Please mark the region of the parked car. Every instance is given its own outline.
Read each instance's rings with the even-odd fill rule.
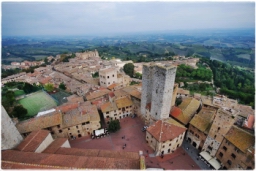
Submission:
[[[142,129],[143,132],[146,131],[146,130],[148,127],[149,126],[144,126]]]

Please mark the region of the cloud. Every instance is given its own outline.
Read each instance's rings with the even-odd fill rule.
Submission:
[[[79,34],[100,34],[109,33],[166,30],[189,29],[227,28],[243,28],[254,27],[255,23],[255,2],[167,2],[2,2],[2,34],[7,35],[58,35],[62,34],[66,35]]]

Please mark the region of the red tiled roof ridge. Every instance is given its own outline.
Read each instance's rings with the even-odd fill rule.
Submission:
[[[29,142],[19,151],[22,151],[32,142],[41,131],[45,131],[44,130],[41,130],[37,131],[37,132]],[[49,132],[48,130],[47,132]]]

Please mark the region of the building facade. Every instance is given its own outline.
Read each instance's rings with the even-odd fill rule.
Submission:
[[[229,130],[234,123],[235,121],[235,116],[234,116],[229,112],[222,109],[219,109],[217,112],[215,119],[214,119],[212,124],[208,135],[205,142],[202,150],[205,151],[207,151],[211,156],[215,156],[218,149],[219,149],[220,145],[223,140],[223,135],[225,135]]]
[[[221,144],[216,156],[219,161],[221,161],[222,167],[224,169],[247,170],[253,170],[255,167],[255,156],[254,158],[255,150],[255,136],[251,133],[244,130],[235,126],[232,126],[232,127],[224,137],[224,139]]]

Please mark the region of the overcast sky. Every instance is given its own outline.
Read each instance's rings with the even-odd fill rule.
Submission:
[[[255,2],[158,2],[145,2],[2,2],[2,35],[92,35],[112,33],[126,33],[151,31],[181,30],[219,28],[254,28],[255,24]]]

